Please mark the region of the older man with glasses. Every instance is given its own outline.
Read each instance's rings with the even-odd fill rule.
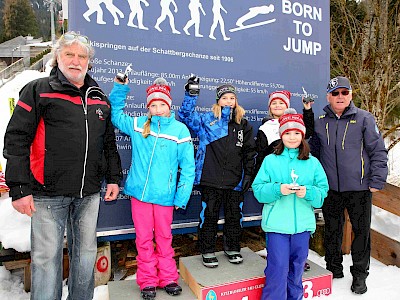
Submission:
[[[109,100],[93,79],[87,74],[94,52],[87,37],[73,32],[68,32],[61,37],[53,48],[52,69],[49,77],[41,78],[28,83],[20,92],[19,100],[6,131],[3,155],[7,160],[6,179],[13,206],[19,213],[31,216],[31,264],[32,276],[31,299],[52,300],[62,298],[62,264],[64,233],[66,227],[70,269],[68,281],[69,299],[92,300],[94,291],[94,267],[97,251],[96,229],[100,197],[100,189],[104,175],[107,183],[104,199],[108,201],[115,200],[119,192],[119,183],[122,177],[121,163],[115,142],[115,133],[111,122]]]
[[[370,239],[371,212],[372,206],[372,193],[381,190],[384,186],[388,172],[387,161],[387,152],[381,135],[372,114],[355,106],[352,100],[352,88],[347,77],[338,76],[330,80],[327,89],[327,99],[329,104],[324,107],[324,113],[315,120],[315,131],[310,140],[311,153],[318,158],[324,167],[329,183],[329,191],[322,208],[325,221],[325,236],[324,240],[326,268],[333,273],[333,278],[344,278],[342,263],[343,259],[341,250],[344,222],[344,210],[347,209],[354,234],[354,239],[351,246],[353,265],[349,268],[353,278],[351,289],[355,294],[364,294],[367,290],[366,279],[369,273],[370,255],[371,250]]]

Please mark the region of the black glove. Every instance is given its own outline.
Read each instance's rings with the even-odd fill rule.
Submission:
[[[245,175],[243,179],[242,188],[242,193],[247,192],[250,187],[252,180],[252,176],[249,175]]]
[[[188,91],[191,96],[194,96],[199,95],[200,90],[199,83],[199,78],[196,76],[194,75],[190,77],[185,85],[185,90]]]

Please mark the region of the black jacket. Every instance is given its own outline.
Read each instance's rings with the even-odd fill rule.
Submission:
[[[114,128],[111,122],[109,101],[97,84],[90,76],[86,74],[84,86],[80,89],[71,84],[64,76],[59,69],[54,67],[49,77],[37,79],[27,84],[21,91],[19,100],[6,130],[3,154],[7,160],[6,181],[10,189],[10,196],[15,200],[31,194],[35,195],[83,197],[98,192],[105,174],[107,183],[119,183],[122,177],[122,172],[120,158],[116,148]]]
[[[280,140],[279,132],[273,133],[270,134],[276,138],[269,142],[266,135],[260,128],[257,133],[256,140],[257,152],[258,154],[256,160],[256,168],[255,174],[257,174],[265,157],[268,155],[273,153]],[[305,138],[308,139],[313,135],[314,131],[314,114],[312,108],[308,110],[303,109],[303,119],[305,124],[306,130]],[[271,117],[265,117],[262,121],[262,125],[268,121],[272,119]],[[276,119],[277,124],[275,129],[278,130],[279,128],[279,123]]]
[[[242,190],[241,180],[244,175],[253,176],[256,153],[252,127],[246,119],[242,119],[240,125],[233,121],[228,122],[228,135],[212,142],[206,146],[206,152],[200,184],[206,186],[211,186],[216,188]]]

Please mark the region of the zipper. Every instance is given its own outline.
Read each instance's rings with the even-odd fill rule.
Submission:
[[[349,120],[346,124],[346,125],[342,141],[342,150],[344,150],[344,144],[348,128],[349,122]]]
[[[170,170],[169,183],[168,182],[169,190],[169,194],[171,194],[171,189],[172,175],[172,170]]]
[[[336,119],[336,124],[335,141],[335,162],[336,162],[338,162],[337,147],[338,128],[339,127],[338,124],[338,119]],[[338,183],[338,192],[340,192],[340,180],[338,167],[337,163],[336,164],[337,181]]]
[[[143,189],[142,194],[140,201],[143,201],[144,195],[145,192],[148,184],[150,171],[153,157],[154,157],[155,150],[159,136],[160,132],[160,120],[158,120],[158,130],[155,142],[153,147],[152,152],[149,163],[148,171],[147,172],[146,181]]]
[[[225,167],[227,164],[227,158],[228,154],[227,150],[224,154],[224,160],[222,170],[222,174],[220,184],[221,188],[222,187],[224,183],[225,173]],[[229,121],[228,123],[228,133],[225,144],[226,144],[226,148],[224,149],[229,149],[230,136],[229,131]],[[235,132],[235,128],[233,128],[233,133]]]
[[[360,152],[361,160],[361,179],[360,181],[361,185],[363,184],[364,170],[364,162],[365,164],[363,157],[362,152],[363,154],[363,138],[361,141],[361,154]]]
[[[86,136],[85,145],[85,150],[83,168],[82,178],[81,181],[80,198],[83,198],[83,192],[85,180],[88,151],[88,147],[89,141],[88,142],[89,136],[88,119],[87,108],[88,96],[92,88],[93,87],[89,87],[86,92],[85,95],[85,100],[84,102],[81,96],[82,107],[84,112]]]
[[[326,123],[326,127],[325,125],[326,128],[327,140],[327,145],[330,145],[329,129],[329,123]]]
[[[293,208],[294,212],[293,210],[294,216],[294,221],[295,231],[293,232],[297,233],[298,229],[297,228],[297,222],[296,207],[296,201],[297,203],[296,198],[297,200],[296,194],[293,194],[293,199],[294,203]]]

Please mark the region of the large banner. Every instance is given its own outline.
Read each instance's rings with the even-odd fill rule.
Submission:
[[[197,108],[199,112],[209,111],[215,100],[215,90],[218,85],[229,83],[237,87],[239,103],[246,109],[246,116],[253,126],[255,135],[267,112],[268,95],[275,90],[286,89],[292,93],[291,106],[300,112],[302,108],[301,97],[306,93],[315,100],[314,111],[318,115],[325,104],[326,87],[329,77],[329,1],[317,0],[279,1],[245,0],[88,0],[84,1],[69,1],[69,28],[88,36],[96,53],[91,74],[104,90],[109,94],[116,73],[123,72],[128,65],[132,63],[132,70],[129,76],[131,91],[127,99],[126,111],[133,116],[146,114],[146,89],[158,77],[164,77],[170,85],[173,100],[172,109],[176,111],[182,102],[185,82],[192,73],[199,76],[201,90]],[[102,202],[98,224],[99,236],[133,232],[129,198],[121,193],[119,200],[113,203]],[[195,227],[200,209],[200,191],[195,189],[186,211],[175,212],[174,223],[176,227]],[[129,137],[117,132],[118,146],[121,155],[125,176],[130,166],[131,145]],[[248,191],[244,206],[245,220],[260,219],[261,207]]]

